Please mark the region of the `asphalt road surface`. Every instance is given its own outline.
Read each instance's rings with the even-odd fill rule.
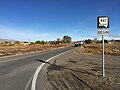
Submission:
[[[41,64],[41,62],[38,62],[37,59],[46,60],[56,55],[69,50],[75,48],[73,47],[69,47],[65,48],[57,49],[53,50],[40,52],[30,54],[22,55],[12,56],[4,57],[0,57],[0,90],[31,90],[31,86],[32,78],[34,74],[37,69]]]

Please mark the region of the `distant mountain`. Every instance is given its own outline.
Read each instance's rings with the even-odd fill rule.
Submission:
[[[0,41],[4,41],[15,42],[15,40],[10,39],[6,39],[0,38]]]

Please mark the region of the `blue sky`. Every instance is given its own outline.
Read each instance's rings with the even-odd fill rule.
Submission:
[[[97,17],[100,16],[109,16],[110,18],[110,36],[105,38],[110,39],[120,39],[120,0],[0,0],[0,38],[11,39],[24,41],[28,41],[30,39],[31,41],[42,40],[48,41],[55,40],[57,39],[55,38],[61,38],[65,35],[68,35],[72,37],[73,41],[84,40],[88,38],[93,38],[98,37],[96,38],[101,39],[101,37],[97,35]]]

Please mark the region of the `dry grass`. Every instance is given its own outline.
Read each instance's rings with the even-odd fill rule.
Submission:
[[[113,55],[120,56],[120,43],[113,43],[111,44],[105,44],[105,54],[108,55]],[[87,44],[85,45],[84,46],[84,53],[98,54],[101,54],[102,48],[102,44]]]
[[[55,45],[51,44],[43,45],[37,44],[35,45],[29,45],[25,46],[21,45],[15,46],[0,46],[0,56],[7,56],[11,55],[24,54],[32,52],[44,51],[45,50],[50,50],[58,48],[66,47],[70,45],[69,44]]]

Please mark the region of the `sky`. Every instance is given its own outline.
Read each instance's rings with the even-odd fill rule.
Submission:
[[[101,38],[102,37],[97,35],[97,17],[100,16],[109,16],[110,18],[110,26],[109,31],[110,29],[110,35],[105,37],[107,39],[120,39],[120,0],[0,0],[0,38],[9,39],[11,39],[23,41],[34,41],[38,40],[51,41],[58,39],[56,38],[61,38],[65,35],[72,37],[72,40],[75,41],[84,40],[89,38],[92,39],[96,38],[101,39]]]

